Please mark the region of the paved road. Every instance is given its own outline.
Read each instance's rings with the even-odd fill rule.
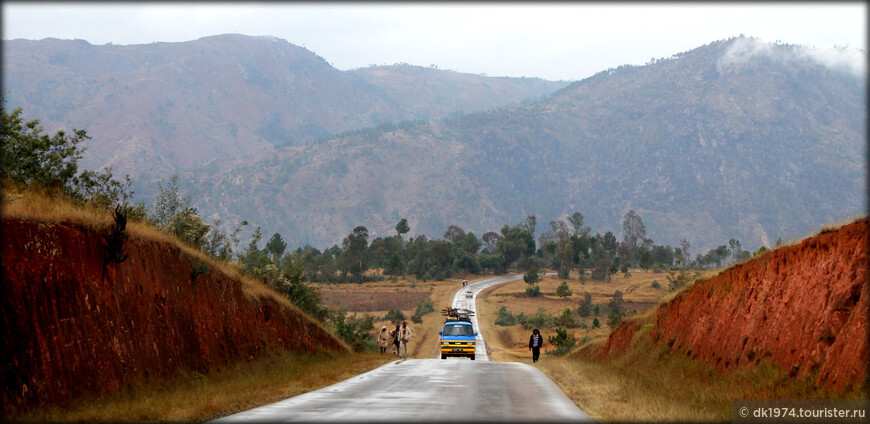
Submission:
[[[453,303],[453,308],[463,308],[477,311],[475,306],[477,295],[485,289],[495,285],[518,280],[523,277],[519,275],[513,276],[495,277],[468,283],[470,284],[455,293]],[[476,360],[483,360],[488,361],[485,342],[481,334],[476,337]],[[480,328],[476,315],[471,318],[473,326],[476,330]],[[473,298],[467,298],[464,293],[469,290],[473,292]]]
[[[545,421],[568,422],[592,422],[591,418],[576,406],[555,383],[539,370],[529,364],[488,361],[482,336],[477,336],[478,351],[476,361],[463,358],[398,360],[368,372],[323,389],[219,419],[215,422],[249,422],[253,421],[286,422],[324,421],[329,422],[364,422],[385,421],[411,423],[416,422],[484,422],[489,421],[510,422]],[[472,308],[478,293],[487,287],[521,278],[521,275],[486,279],[472,283],[458,291],[454,298],[454,307]],[[472,289],[474,297],[466,300],[464,292]],[[474,325],[478,328],[475,316]]]

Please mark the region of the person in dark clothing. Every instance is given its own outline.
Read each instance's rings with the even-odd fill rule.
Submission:
[[[399,355],[399,346],[400,348],[399,335],[400,327],[398,323],[397,323],[395,328],[396,329],[390,332],[390,333],[392,337],[392,340],[394,352],[398,357]]]
[[[532,332],[529,343],[529,349],[533,354],[533,362],[537,362],[540,356],[540,350],[543,345],[543,339],[538,329],[536,327]]]

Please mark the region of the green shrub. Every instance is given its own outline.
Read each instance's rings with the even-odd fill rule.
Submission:
[[[527,318],[523,312],[519,312],[521,313],[515,315],[517,323],[521,325],[525,328],[526,322],[527,322]]]
[[[390,309],[384,317],[384,320],[392,322],[398,322],[405,321],[406,317],[402,311],[397,309]]]
[[[517,317],[508,311],[507,307],[503,305],[500,309],[497,315],[495,322],[496,325],[505,326],[513,326],[518,324]]]
[[[415,314],[414,315],[423,317],[422,316],[428,313],[434,312],[434,305],[430,297],[424,301],[420,303],[416,306]]]
[[[567,281],[562,281],[560,285],[556,288],[556,293],[560,298],[564,298],[571,297],[573,293],[571,289],[569,287]]]
[[[425,301],[418,304],[414,313],[411,318],[412,322],[419,324],[422,323],[422,316],[428,313],[434,312],[434,305],[430,297]]]
[[[592,313],[592,297],[590,293],[584,291],[583,298],[580,302],[577,309],[577,314],[582,317],[589,317]]]
[[[611,329],[615,329],[622,321],[625,315],[625,312],[611,312],[608,316],[607,324]]]
[[[527,287],[525,291],[526,295],[526,297],[532,297],[532,298],[541,296],[541,290],[539,286],[538,285],[534,285],[534,286]]]
[[[207,274],[211,270],[212,266],[207,263],[198,261],[194,261],[191,265],[191,279],[195,279],[199,275]]]
[[[651,287],[655,289],[659,289],[660,287],[660,283],[659,285],[658,281],[654,280],[651,284]]]
[[[333,325],[336,334],[352,348],[356,351],[376,350],[377,346],[375,341],[371,334],[374,327],[374,317],[367,315],[359,317],[355,314],[349,316],[344,308],[332,312],[330,319]]]
[[[559,327],[574,328],[578,326],[573,312],[570,308],[566,308],[560,316],[554,319],[554,324]]]
[[[575,346],[577,342],[575,337],[568,333],[566,329],[557,326],[555,336],[549,336],[548,340],[551,345],[556,346],[555,349],[548,351],[549,354],[556,355],[563,355],[569,352]]]
[[[549,328],[553,327],[553,323],[554,319],[552,315],[548,314],[544,308],[540,307],[538,311],[534,315],[527,317],[523,323],[524,328],[529,329],[536,328],[540,329]]]
[[[678,273],[674,271],[669,271],[667,274],[667,278],[669,282],[669,288],[671,292],[676,291],[690,283],[697,277],[698,273],[692,274],[686,271],[681,271]]]

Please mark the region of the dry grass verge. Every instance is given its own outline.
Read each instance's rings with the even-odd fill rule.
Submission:
[[[867,398],[867,393],[856,392],[838,396],[826,390],[814,387],[812,379],[796,381],[772,364],[763,362],[756,366],[740,369],[727,373],[718,373],[715,368],[681,355],[669,353],[667,347],[654,344],[645,336],[646,330],[641,330],[635,337],[631,350],[621,357],[604,359],[592,359],[580,352],[564,357],[547,357],[536,365],[559,385],[574,402],[598,421],[673,421],[682,422],[695,421],[731,421],[731,400],[739,399]]]
[[[194,372],[179,373],[173,380],[160,383],[134,385],[114,396],[91,399],[82,398],[67,406],[36,409],[17,416],[6,416],[5,420],[24,422],[57,422],[204,421],[242,411],[322,388],[355,376],[388,362],[387,358],[375,353],[303,355],[284,351],[246,363],[236,364],[230,368],[218,369],[205,375]]]

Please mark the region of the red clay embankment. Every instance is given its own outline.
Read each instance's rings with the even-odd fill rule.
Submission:
[[[668,344],[672,352],[682,353],[715,366],[721,372],[767,359],[798,378],[814,377],[816,385],[840,392],[861,386],[867,380],[868,348],[868,303],[870,299],[868,280],[868,222],[866,218],[805,240],[799,244],[778,249],[753,260],[731,268],[708,280],[698,282],[671,301],[659,307],[654,325],[647,334],[654,342]],[[617,328],[598,354],[609,355],[622,353],[639,326],[630,321]]]
[[[70,225],[39,223],[3,218],[0,229],[3,276],[0,288],[0,313],[2,320],[2,400],[4,409],[35,404],[60,404],[86,393],[105,394],[114,392],[133,382],[170,378],[181,369],[201,372],[257,357],[276,348],[312,353],[319,349],[346,352],[347,347],[319,324],[274,293],[261,289],[258,295],[237,278],[226,275],[203,258],[189,253],[173,243],[129,237],[123,245],[128,256],[122,263],[104,263],[104,252],[108,245],[106,234]]]

